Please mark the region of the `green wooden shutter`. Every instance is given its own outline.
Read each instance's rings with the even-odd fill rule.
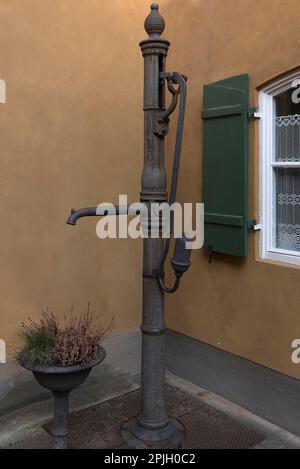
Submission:
[[[204,86],[203,101],[203,172],[205,225],[204,230],[204,247],[209,250],[239,256],[247,256],[248,220],[248,128],[249,82],[248,74],[236,76]]]

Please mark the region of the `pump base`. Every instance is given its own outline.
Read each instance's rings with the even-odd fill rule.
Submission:
[[[178,448],[184,443],[184,427],[177,419],[169,418],[167,425],[159,429],[147,429],[141,426],[136,417],[123,425],[121,429],[121,436],[128,446],[139,449],[150,449],[148,448],[165,449]]]

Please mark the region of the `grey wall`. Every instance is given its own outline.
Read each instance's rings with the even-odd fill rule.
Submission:
[[[300,435],[300,381],[247,360],[176,332],[168,330],[166,342],[166,366],[169,371],[185,379],[224,397],[229,400],[276,424],[285,428],[291,432]]]

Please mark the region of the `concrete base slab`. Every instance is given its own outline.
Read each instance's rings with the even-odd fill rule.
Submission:
[[[174,386],[177,379],[173,377],[173,386],[166,385],[166,400],[168,413],[172,418],[180,421],[185,428],[185,439],[182,448],[250,448],[261,443],[265,440],[265,434],[248,426],[204,402],[195,394],[186,392],[178,386]],[[125,394],[78,411],[71,412],[69,419],[69,440],[71,448],[128,448],[121,435],[121,427],[130,419],[137,415],[139,410],[139,391],[127,392],[124,388]],[[14,439],[12,432],[5,444],[2,437],[1,448],[51,448],[51,437],[40,420],[39,425],[31,420],[31,428],[27,427],[23,432],[14,433]],[[173,446],[171,441],[169,449],[178,447],[178,442]],[[46,428],[50,429],[50,422],[48,421]]]
[[[183,448],[300,448],[300,438],[236,405],[200,387],[168,373],[167,375],[166,398],[168,413],[175,419],[181,421],[185,428],[185,440]],[[103,448],[109,449],[128,448],[121,435],[121,426],[139,413],[139,376],[126,375],[114,380],[107,380],[102,385],[96,384],[89,389],[79,388],[71,401],[71,410],[69,420],[69,440],[71,448]],[[51,437],[49,430],[51,421],[53,400],[35,404],[6,415],[0,419],[0,448],[51,448]]]

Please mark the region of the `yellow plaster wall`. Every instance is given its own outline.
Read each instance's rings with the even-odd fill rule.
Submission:
[[[127,194],[131,201],[138,201],[143,152],[143,128],[142,95],[143,65],[138,42],[145,37],[143,22],[150,4],[144,0],[0,0],[0,42],[1,46],[0,77],[7,82],[7,104],[0,106],[1,178],[0,283],[1,287],[0,334],[11,350],[16,341],[16,326],[28,316],[37,317],[42,307],[46,305],[62,314],[72,308],[84,310],[88,301],[105,322],[115,312],[117,331],[138,327],[140,320],[141,288],[141,242],[132,240],[99,240],[95,235],[95,219],[81,220],[75,229],[64,224],[70,208],[93,205],[104,201],[117,202],[117,194]],[[249,73],[251,104],[257,101],[256,87],[265,81],[300,64],[299,0],[163,0],[159,3],[167,24],[164,37],[171,41],[168,69],[181,71],[189,76],[186,127],[178,199],[182,201],[202,202],[201,147],[201,112],[203,84],[241,73]],[[183,280],[181,289],[175,295],[167,297],[167,325],[173,329],[293,376],[300,377],[297,365],[293,365],[290,359],[292,339],[300,336],[299,311],[299,269],[259,262],[257,248],[259,233],[251,233],[248,259],[243,261],[218,254],[210,265],[204,252],[193,252],[193,266]],[[259,217],[258,125],[250,124],[250,159],[249,217]],[[173,129],[167,143],[169,164],[174,136]]]
[[[246,73],[250,74],[250,104],[256,105],[258,96],[256,87],[271,78],[300,65],[299,51],[300,39],[298,20],[300,13],[300,3],[296,0],[225,0],[188,0],[184,1],[174,0],[168,14],[168,22],[172,24],[172,34],[167,35],[172,43],[172,51],[170,55],[169,68],[177,68],[189,76],[188,87],[187,118],[179,192],[179,199],[183,201],[202,201],[202,169],[201,165],[202,125],[200,117],[202,102],[202,85],[237,74]],[[258,248],[259,232],[249,234],[249,255],[244,261],[228,256],[216,255],[210,265],[207,256],[203,251],[194,252],[192,270],[184,277],[179,294],[167,297],[167,320],[169,327],[220,348],[296,377],[300,378],[300,367],[291,362],[291,340],[300,337],[300,270],[296,268],[274,265],[258,261]],[[250,123],[249,174],[249,218],[259,219],[259,156],[258,151],[259,123]]]

